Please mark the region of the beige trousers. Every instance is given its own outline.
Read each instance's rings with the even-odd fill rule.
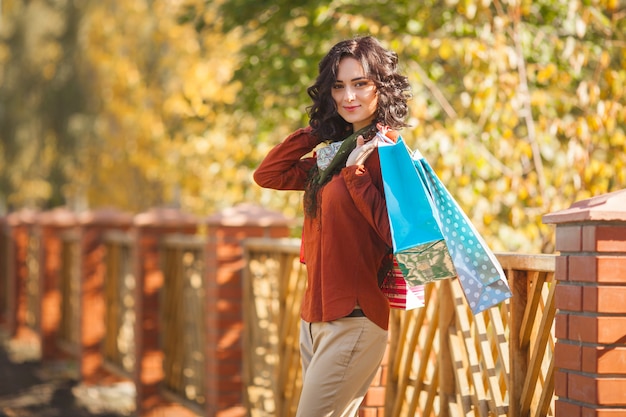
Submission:
[[[352,417],[357,415],[359,407],[381,363],[387,344],[387,331],[382,329],[365,317],[348,317],[329,322],[308,323],[301,319],[300,340],[303,374],[303,386],[296,417]]]

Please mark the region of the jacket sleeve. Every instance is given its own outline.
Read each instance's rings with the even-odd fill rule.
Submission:
[[[391,248],[392,244],[391,232],[382,182],[382,178],[377,150],[371,155],[370,155],[364,166],[348,166],[341,171],[350,194],[358,210],[377,233],[382,240]]]
[[[321,142],[318,138],[311,134],[311,128],[307,127],[299,129],[290,135],[282,142],[273,148],[267,155],[255,171],[253,177],[256,183],[261,187],[282,190],[304,190],[309,171],[316,163],[315,157],[302,158],[311,151]]]

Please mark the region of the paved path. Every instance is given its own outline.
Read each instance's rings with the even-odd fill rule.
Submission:
[[[72,376],[71,366],[66,363],[42,364],[38,357],[37,348],[32,345],[19,344],[7,340],[6,336],[0,334],[0,417],[114,417],[131,416],[134,402],[132,386],[124,385],[101,387],[86,387],[78,384]]]

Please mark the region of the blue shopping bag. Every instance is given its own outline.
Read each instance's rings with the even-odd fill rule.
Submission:
[[[444,237],[442,233],[431,196],[422,180],[409,151],[401,137],[394,143],[390,141],[380,134],[378,147],[384,190],[392,237],[394,257],[409,289],[436,280],[452,278],[457,275]]]

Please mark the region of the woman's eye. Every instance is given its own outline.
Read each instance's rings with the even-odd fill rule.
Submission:
[[[343,88],[343,84],[334,84],[332,88],[335,89],[339,89]]]

